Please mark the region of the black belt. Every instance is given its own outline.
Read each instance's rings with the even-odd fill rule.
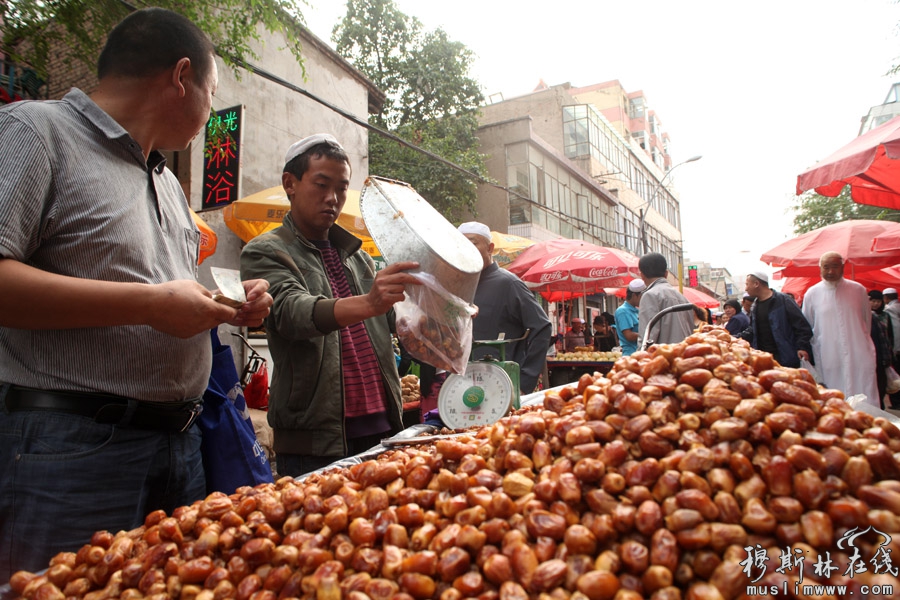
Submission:
[[[116,425],[122,427],[180,432],[187,430],[193,423],[202,410],[202,399],[174,402],[158,402],[142,401],[110,395],[79,392],[37,390],[13,385],[8,388],[5,398],[6,410],[10,412],[29,411],[33,410],[63,412],[88,417],[99,423]]]

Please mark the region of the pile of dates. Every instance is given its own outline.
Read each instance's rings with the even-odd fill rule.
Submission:
[[[312,475],[301,482],[288,478],[227,495],[217,493],[171,514],[152,513],[136,531],[98,534],[78,552],[57,554],[43,574],[16,573],[10,584],[22,598],[125,598],[381,600],[517,600],[526,598],[596,600],[730,600],[768,595],[794,598],[899,597],[900,588],[890,556],[900,558],[900,463],[900,431],[889,421],[852,408],[838,391],[820,388],[805,370],[783,368],[721,329],[708,327],[676,345],[658,345],[618,360],[608,375],[583,376],[577,383],[545,396],[543,407],[520,410],[490,426],[452,438],[386,452],[376,460]]]

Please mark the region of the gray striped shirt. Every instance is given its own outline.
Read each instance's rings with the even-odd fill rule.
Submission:
[[[195,278],[200,236],[188,212],[186,199],[177,178],[165,167],[164,157],[155,151],[146,162],[139,146],[122,127],[79,90],[74,89],[60,101],[17,102],[0,109],[0,254],[49,272],[94,280],[152,283]],[[179,400],[201,396],[207,385],[211,361],[211,344],[207,333],[183,341],[145,326],[124,326],[65,330],[31,330],[0,328],[0,381],[49,390],[99,391],[145,400]]]

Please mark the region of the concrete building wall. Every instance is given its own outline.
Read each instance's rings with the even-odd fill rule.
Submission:
[[[348,151],[352,168],[351,189],[360,189],[368,172],[368,131],[325,106],[301,94],[262,77],[243,70],[236,72],[217,59],[219,70],[219,87],[213,102],[213,111],[237,105],[244,106],[241,197],[280,184],[285,151],[297,140],[314,133],[332,133]],[[304,41],[303,53],[306,75],[291,53],[284,49],[285,41],[281,35],[271,37],[262,47],[258,47],[259,58],[251,60],[268,72],[366,121],[368,112],[368,91],[358,78],[352,76],[343,64],[337,63],[314,43],[310,34]],[[190,195],[192,207],[199,210],[203,193],[203,141],[202,134],[191,144],[191,174]]]

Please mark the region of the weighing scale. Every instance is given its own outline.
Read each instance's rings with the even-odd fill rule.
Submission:
[[[473,349],[484,346],[494,347],[499,350],[500,360],[489,355],[480,360],[469,362],[463,375],[450,374],[442,385],[438,397],[438,411],[441,419],[448,428],[458,429],[476,426],[490,425],[509,413],[513,408],[518,409],[520,396],[520,367],[517,362],[505,360],[506,343],[524,340],[531,331],[527,330],[521,338],[506,340],[502,335],[499,340],[479,341],[473,342]]]

